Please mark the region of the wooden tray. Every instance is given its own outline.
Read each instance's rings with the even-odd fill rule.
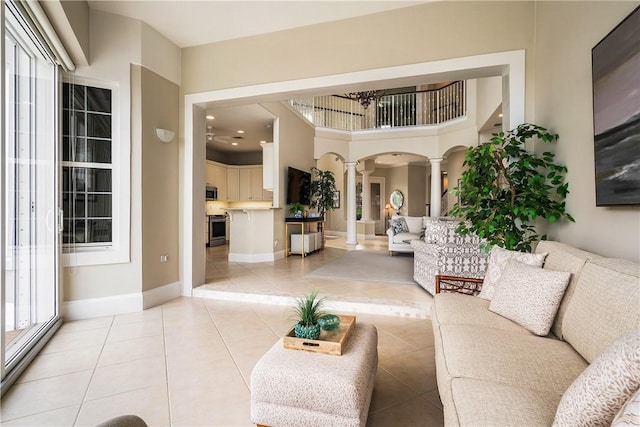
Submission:
[[[331,331],[322,330],[318,340],[303,339],[295,337],[295,333],[293,327],[283,338],[283,343],[285,348],[292,349],[309,351],[334,355],[341,355],[351,333],[355,326],[356,320],[356,316],[339,315],[340,321],[340,325],[335,330]]]

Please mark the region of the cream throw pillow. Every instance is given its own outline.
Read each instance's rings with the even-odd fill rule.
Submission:
[[[488,309],[521,325],[536,335],[545,336],[549,333],[570,278],[570,273],[542,269],[537,267],[533,267],[517,261],[509,260],[503,272],[498,286]]]
[[[610,426],[615,416],[640,386],[640,330],[636,330],[617,340],[595,359],[569,387],[564,394],[559,404],[553,426]]]
[[[508,250],[494,245],[491,251],[487,262],[488,262],[482,286],[481,291],[478,297],[488,300],[492,300],[496,287],[509,260],[514,260],[536,267],[542,267],[547,254],[546,253],[536,254]]]
[[[612,423],[612,427],[627,427],[640,426],[640,388],[635,394],[631,397],[621,409],[615,417]]]

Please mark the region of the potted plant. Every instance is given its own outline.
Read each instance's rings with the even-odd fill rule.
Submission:
[[[551,224],[563,218],[573,222],[573,217],[565,211],[565,199],[568,192],[568,184],[564,182],[567,167],[553,163],[554,153],[547,151],[543,152],[541,157],[527,151],[524,146],[527,141],[533,138],[546,143],[554,143],[559,135],[551,133],[544,128],[533,124],[522,124],[514,130],[493,134],[491,140],[466,150],[464,164],[467,168],[462,174],[459,187],[453,191],[460,197],[449,214],[468,220],[458,226],[458,232],[463,235],[473,233],[487,240],[489,245],[498,245],[506,249],[530,252],[532,243],[541,239],[545,239],[547,235],[539,236],[534,224],[537,218],[544,218]]]
[[[289,212],[297,218],[302,217],[302,215],[304,211],[304,206],[302,203],[298,202],[294,202],[289,205]]]
[[[296,321],[294,328],[295,335],[299,338],[310,339],[316,339],[320,336],[321,328],[319,321],[321,317],[327,314],[323,310],[324,298],[318,298],[318,291],[312,291],[311,293],[302,298],[298,298],[293,308],[292,320]]]
[[[324,217],[327,212],[334,209],[333,198],[337,190],[335,183],[335,178],[332,171],[323,171],[315,167],[312,167],[313,178],[311,184],[311,203],[310,205],[313,209],[317,207],[319,216]]]

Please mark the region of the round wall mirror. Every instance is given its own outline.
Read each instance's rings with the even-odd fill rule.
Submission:
[[[403,205],[404,201],[404,197],[401,191],[397,190],[395,190],[391,193],[390,198],[390,203],[394,210],[399,210]]]

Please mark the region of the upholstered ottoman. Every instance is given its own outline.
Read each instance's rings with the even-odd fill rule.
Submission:
[[[357,323],[341,355],[330,355],[299,350],[285,349],[281,338],[258,362],[251,373],[251,420],[259,425],[274,426],[365,426],[371,399],[378,360],[377,351],[377,330],[373,325]]]

